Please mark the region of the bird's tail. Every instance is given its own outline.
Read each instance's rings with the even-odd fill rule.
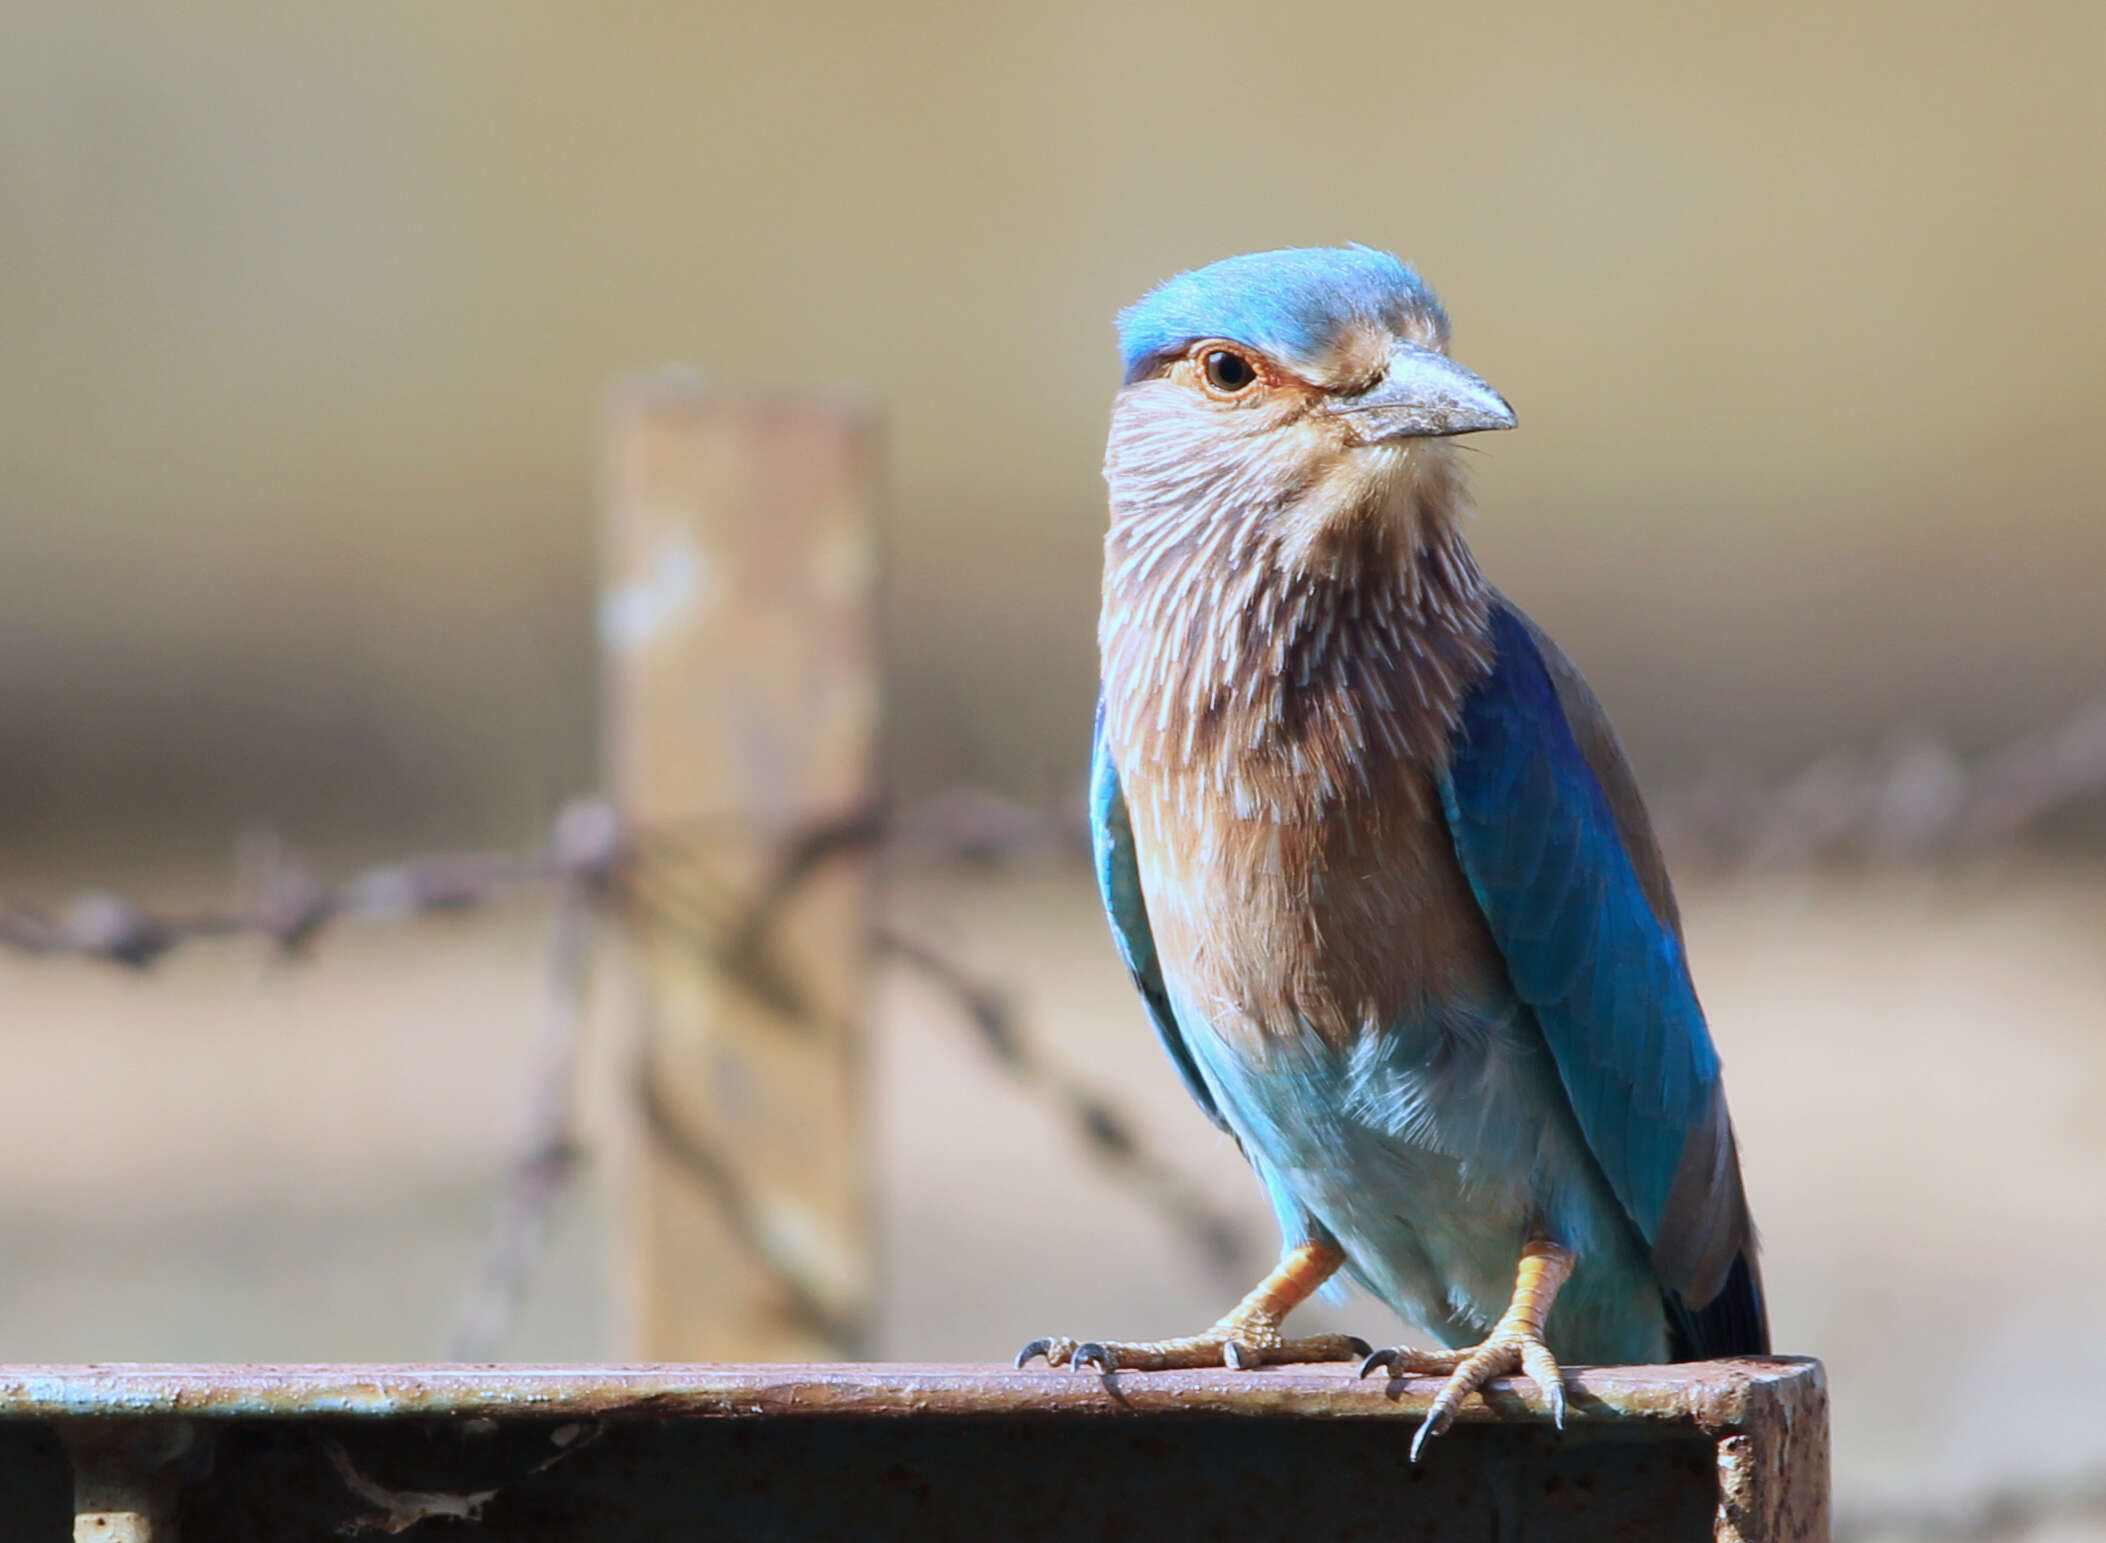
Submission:
[[[1738,1254],[1718,1295],[1700,1308],[1692,1308],[1673,1292],[1667,1294],[1670,1357],[1676,1361],[1691,1361],[1743,1355],[1764,1355],[1770,1352],[1770,1336],[1759,1269],[1750,1251]]]

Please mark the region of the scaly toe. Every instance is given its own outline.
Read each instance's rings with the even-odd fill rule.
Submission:
[[[1524,1340],[1519,1347],[1520,1367],[1536,1385],[1556,1428],[1563,1430],[1566,1408],[1566,1397],[1562,1369],[1546,1345],[1540,1340]]]
[[[1352,1360],[1369,1354],[1366,1342],[1350,1335],[1328,1334],[1291,1339],[1281,1338],[1276,1329],[1260,1323],[1220,1324],[1202,1334],[1161,1341],[1137,1342],[1076,1341],[1051,1335],[1026,1344],[1016,1358],[1019,1367],[1040,1356],[1051,1366],[1094,1367],[1103,1373],[1222,1368],[1245,1370],[1262,1367]]]
[[[1368,1343],[1354,1335],[1324,1334],[1290,1339],[1274,1339],[1254,1346],[1246,1341],[1232,1341],[1231,1345],[1241,1354],[1241,1359],[1225,1361],[1231,1367],[1248,1367],[1298,1365],[1360,1360],[1371,1353]]]
[[[1393,1377],[1451,1372],[1462,1362],[1463,1353],[1450,1351],[1430,1351],[1409,1347],[1393,1346],[1365,1353],[1357,1376],[1364,1379],[1378,1369],[1387,1368]]]
[[[1416,1464],[1428,1441],[1447,1431],[1464,1401],[1473,1393],[1481,1394],[1486,1383],[1499,1375],[1526,1374],[1535,1384],[1548,1414],[1558,1429],[1563,1430],[1567,1402],[1561,1369],[1542,1339],[1503,1332],[1458,1357],[1412,1444],[1412,1461]],[[1385,1363],[1402,1368],[1399,1362]]]

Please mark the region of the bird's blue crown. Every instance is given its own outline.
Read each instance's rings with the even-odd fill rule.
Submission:
[[[1357,244],[1345,247],[1294,248],[1239,255],[1170,278],[1119,314],[1118,323],[1126,380],[1137,380],[1163,358],[1180,353],[1197,339],[1215,337],[1241,343],[1288,361],[1315,361],[1355,322],[1398,327],[1412,313],[1429,319],[1443,336],[1448,322],[1438,300],[1413,269],[1391,254]]]

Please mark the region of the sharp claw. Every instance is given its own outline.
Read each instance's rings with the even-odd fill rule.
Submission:
[[[1105,1375],[1117,1370],[1115,1358],[1107,1346],[1099,1342],[1087,1342],[1076,1347],[1071,1356],[1069,1364],[1071,1369],[1079,1369],[1085,1365],[1096,1365]]]
[[[1411,1447],[1409,1457],[1413,1466],[1419,1462],[1428,1441],[1444,1432],[1448,1423],[1446,1412],[1437,1410],[1430,1413],[1415,1435]]]
[[[1551,1416],[1555,1427],[1562,1432],[1565,1426],[1566,1396],[1562,1380],[1553,1381],[1549,1391],[1549,1403]]]
[[[1363,1361],[1358,1373],[1359,1379],[1364,1379],[1377,1369],[1385,1367],[1396,1368],[1399,1356],[1398,1350],[1394,1347],[1369,1352]]]
[[[1054,1340],[1050,1337],[1041,1337],[1028,1343],[1019,1350],[1015,1359],[1015,1368],[1022,1369],[1033,1357],[1047,1356],[1049,1366],[1051,1362],[1049,1353],[1053,1346]]]
[[[1372,1348],[1369,1343],[1357,1336],[1347,1335],[1346,1342],[1356,1354],[1365,1358],[1372,1354]],[[1365,1375],[1364,1367],[1361,1375]]]

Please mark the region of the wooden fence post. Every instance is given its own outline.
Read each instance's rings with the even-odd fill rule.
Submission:
[[[785,1360],[861,1354],[874,1277],[861,1082],[879,694],[875,615],[874,434],[867,412],[831,396],[734,397],[709,391],[689,374],[669,372],[618,388],[610,408],[602,642],[606,681],[605,773],[627,827],[646,838],[626,886],[640,1026],[635,1079],[625,1096],[620,1237],[633,1354],[664,1360]]]

